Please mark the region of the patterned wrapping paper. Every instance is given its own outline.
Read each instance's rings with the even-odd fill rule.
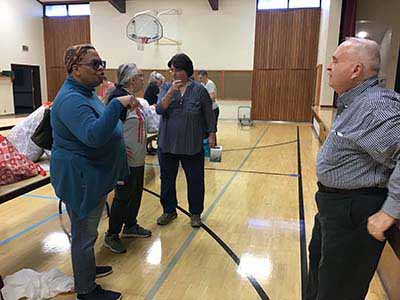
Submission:
[[[12,144],[4,137],[0,135],[0,185],[4,185],[12,183],[31,177],[35,176],[40,172],[41,168],[30,160],[24,155],[18,152]]]

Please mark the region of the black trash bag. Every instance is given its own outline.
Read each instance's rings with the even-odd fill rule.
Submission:
[[[38,146],[42,148],[47,150],[51,150],[52,145],[53,141],[52,134],[52,129],[50,121],[50,109],[45,109],[42,121],[39,124],[35,131],[31,137],[31,140]]]

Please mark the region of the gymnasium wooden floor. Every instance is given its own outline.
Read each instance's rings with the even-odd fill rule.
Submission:
[[[314,195],[316,189],[315,158],[320,144],[309,125],[256,123],[253,127],[240,128],[236,122],[223,121],[219,126],[218,141],[224,148],[222,163],[206,163],[206,196],[203,220],[210,230],[191,228],[187,216],[181,212],[173,223],[164,227],[157,226],[155,220],[162,212],[157,196],[144,192],[138,223],[154,231],[150,239],[125,240],[129,252],[121,255],[112,254],[102,246],[108,219],[104,216],[99,227],[99,238],[96,246],[97,264],[112,264],[115,273],[98,281],[103,287],[120,291],[124,294],[124,299],[157,300],[189,300],[193,299],[218,300],[226,299],[245,300],[300,300],[305,277],[307,252],[315,212]],[[23,268],[29,268],[41,271],[57,268],[71,275],[70,254],[68,240],[60,227],[57,210],[57,202],[52,187],[48,185],[0,206],[0,275],[11,274]],[[146,188],[159,194],[159,171],[156,157],[147,156]],[[185,177],[180,169],[177,185],[179,204],[187,210]],[[371,286],[367,300],[386,300],[377,275]],[[73,294],[59,296],[55,299],[74,299]]]

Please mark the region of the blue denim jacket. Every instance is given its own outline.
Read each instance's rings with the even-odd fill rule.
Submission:
[[[161,102],[167,91],[167,88],[161,88],[156,109],[157,113],[162,116],[159,131],[158,144],[163,153],[191,155],[196,154],[202,151],[202,141],[210,132],[216,132],[215,115],[212,109],[212,101],[206,89],[199,83],[191,79],[183,96],[178,91],[173,94],[170,105],[167,109],[163,109]]]
[[[72,77],[68,77],[55,98],[51,111],[51,123],[53,130],[53,142],[51,160],[51,182],[58,197],[71,206],[73,210],[80,218],[84,218],[91,211],[98,206],[100,200],[114,188],[118,179],[127,176],[129,172],[128,167],[122,125],[119,118],[123,108],[119,101],[113,100],[106,108],[90,88],[75,81]]]

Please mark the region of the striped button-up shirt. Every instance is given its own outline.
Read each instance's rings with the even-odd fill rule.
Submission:
[[[400,155],[400,96],[393,91],[379,86],[377,77],[372,77],[339,97],[338,102],[338,112],[327,139],[319,151],[317,159],[317,172],[318,180],[327,187],[342,189],[353,189],[369,187],[388,187],[389,191],[387,199],[382,208],[384,212],[398,219],[400,218],[400,166],[398,162]]]

